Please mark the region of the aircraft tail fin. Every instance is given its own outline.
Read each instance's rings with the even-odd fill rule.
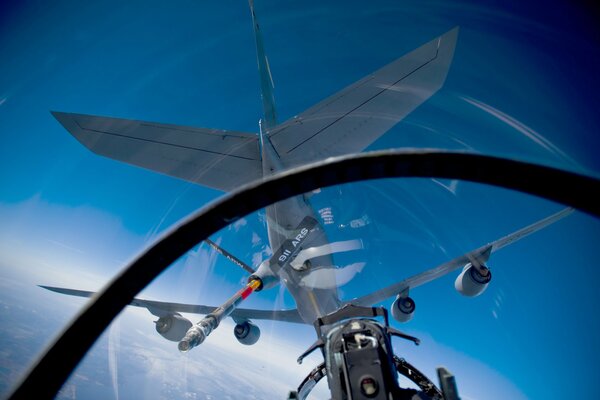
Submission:
[[[261,30],[257,18],[255,14],[253,0],[249,0],[250,11],[251,11],[256,44],[258,70],[260,77],[261,96],[263,105],[264,121],[262,125],[267,132],[277,124],[277,119],[273,91],[274,85],[269,65],[268,59],[266,55]]]

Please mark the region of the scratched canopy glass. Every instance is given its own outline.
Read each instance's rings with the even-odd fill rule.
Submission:
[[[292,243],[297,241],[314,259],[301,252],[280,271],[281,281],[252,294],[200,344],[183,355],[178,349],[178,342],[190,326],[204,317],[186,312],[191,310],[212,311],[245,287],[251,274],[238,263],[257,270],[264,260],[280,261],[286,250],[273,251],[268,239],[268,220],[272,231],[285,232],[287,228],[269,219],[265,209],[241,218],[189,252],[137,297],[136,307],[128,307],[97,343],[62,390],[60,397],[75,394],[126,398],[143,396],[236,398],[241,396],[259,398],[284,398],[323,358],[317,351],[298,366],[295,359],[317,339],[312,325],[301,322],[331,311],[344,302],[359,299],[514,232],[563,209],[560,205],[511,191],[466,182],[419,179],[388,179],[331,187],[306,194],[318,226],[306,219],[291,231]],[[435,368],[442,364],[456,374],[461,396],[468,398],[522,398],[573,390],[566,385],[549,389],[544,380],[531,379],[542,372],[550,380],[591,377],[598,341],[594,332],[600,323],[593,310],[599,299],[592,280],[565,280],[569,265],[578,260],[579,273],[594,277],[593,265],[580,261],[589,254],[600,233],[600,222],[576,211],[549,226],[493,254],[487,264],[494,275],[489,287],[479,297],[471,298],[459,295],[454,284],[462,268],[409,292],[417,307],[410,322],[401,323],[391,318],[393,326],[423,340],[420,347],[394,338],[394,350],[435,381]],[[546,367],[575,362],[588,367],[569,371]],[[327,384],[320,383],[313,398],[328,398]],[[309,229],[308,240],[321,240],[325,234],[328,244],[304,242],[304,228]],[[251,322],[247,336],[235,331],[237,324],[242,325]],[[392,308],[395,295],[375,303]],[[561,344],[571,336],[580,338],[568,347]],[[229,258],[214,249],[229,252]],[[232,255],[242,263],[231,262]]]
[[[261,111],[251,19],[246,6],[209,8],[205,3],[175,7],[103,2],[47,7],[20,2],[2,10],[0,45],[5,56],[0,77],[0,126],[6,144],[1,147],[0,224],[2,326],[0,393],[6,395],[36,356],[85,302],[37,287],[41,285],[96,291],[171,225],[223,194],[92,154],[66,131],[47,110],[255,133]],[[475,3],[333,2],[326,6],[261,1],[256,3],[274,82],[280,122],[290,118],[401,56],[460,25],[455,54],[443,88],[367,148],[432,147],[512,157],[547,164],[598,176],[598,66],[597,23],[568,3],[485,6]],[[573,389],[571,382],[591,381],[598,349],[594,263],[599,229],[594,219],[577,213],[493,255],[490,263],[494,278],[487,291],[473,300],[456,295],[452,281],[459,272],[411,291],[418,307],[411,322],[396,326],[423,339],[421,348],[399,341],[396,351],[432,376],[435,365],[445,363],[456,375],[463,398],[495,383],[514,392],[495,391],[503,398],[564,396]],[[351,184],[308,194],[315,216],[333,243],[348,243],[332,256],[335,269],[317,269],[297,287],[336,292],[342,300],[358,297],[418,273],[558,211],[560,206],[506,191],[468,183],[410,179]],[[233,337],[234,322],[227,318],[203,344],[182,358],[173,343],[159,336],[152,321],[159,320],[145,309],[128,307],[73,375],[59,397],[129,397],[224,396],[227,390],[269,398],[293,388],[320,358],[315,355],[297,367],[294,359],[315,339],[314,332],[308,325],[253,320],[262,331],[260,341],[245,348]],[[139,296],[151,300],[218,305],[244,286],[248,275],[205,245],[199,245]],[[254,268],[274,250],[267,242],[264,212],[257,212],[211,237]],[[283,284],[251,295],[241,307],[274,310],[296,308],[296,303]],[[308,297],[307,314],[318,309]],[[183,314],[194,323],[201,316]],[[590,394],[588,387],[577,387],[583,395]],[[390,307],[393,296],[382,303]]]

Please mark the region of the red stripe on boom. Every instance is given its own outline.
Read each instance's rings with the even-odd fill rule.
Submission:
[[[254,289],[252,287],[248,287],[244,289],[241,294],[242,299],[244,299],[244,300],[252,293]]]

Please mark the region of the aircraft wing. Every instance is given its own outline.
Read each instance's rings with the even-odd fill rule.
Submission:
[[[344,154],[355,153],[364,149],[436,92],[444,83],[453,56],[458,33],[458,26],[444,34],[330,97],[269,131],[270,140],[281,158],[283,165],[289,167]]]
[[[464,266],[469,263],[475,264],[477,263],[482,264],[487,262],[492,253],[523,238],[528,235],[546,227],[565,217],[575,211],[571,208],[567,208],[510,234],[458,257],[442,264],[436,267],[417,274],[402,281],[376,291],[372,293],[359,298],[348,301],[348,302],[356,305],[367,306],[380,302],[390,297],[398,295],[402,291],[420,286],[443,276]]]
[[[219,190],[229,191],[244,184],[262,177],[262,170],[258,138],[256,134],[201,128],[196,128],[166,124],[70,113],[52,112],[53,116],[81,143],[95,153],[114,159]]]
[[[135,298],[129,305],[148,309],[154,315],[159,317],[178,312],[198,314],[206,315],[214,311],[218,307],[201,305],[163,302]],[[245,309],[241,308],[233,311],[230,316],[235,320],[245,320],[249,319],[256,320],[271,320],[298,323],[304,323],[296,309],[280,310],[273,311],[267,310]],[[96,292],[39,285],[41,287],[48,290],[59,293],[74,296],[91,298]]]

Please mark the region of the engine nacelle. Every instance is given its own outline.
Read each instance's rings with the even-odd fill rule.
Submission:
[[[242,344],[247,345],[253,345],[259,340],[260,336],[260,330],[258,326],[249,321],[245,321],[238,324],[234,328],[234,335],[238,341]]]
[[[485,274],[483,274],[470,263],[464,267],[462,272],[457,278],[455,282],[455,287],[458,292],[464,296],[473,297],[480,295],[487,287],[492,277],[491,271],[485,266],[481,266]]]
[[[184,337],[186,333],[192,326],[192,322],[179,314],[175,312],[175,314],[168,315],[160,317],[155,323],[155,328],[158,333],[166,339],[171,341],[178,342]]]
[[[412,319],[416,306],[415,302],[411,298],[407,296],[397,296],[395,300],[392,305],[391,311],[393,318],[402,323],[410,321]]]

